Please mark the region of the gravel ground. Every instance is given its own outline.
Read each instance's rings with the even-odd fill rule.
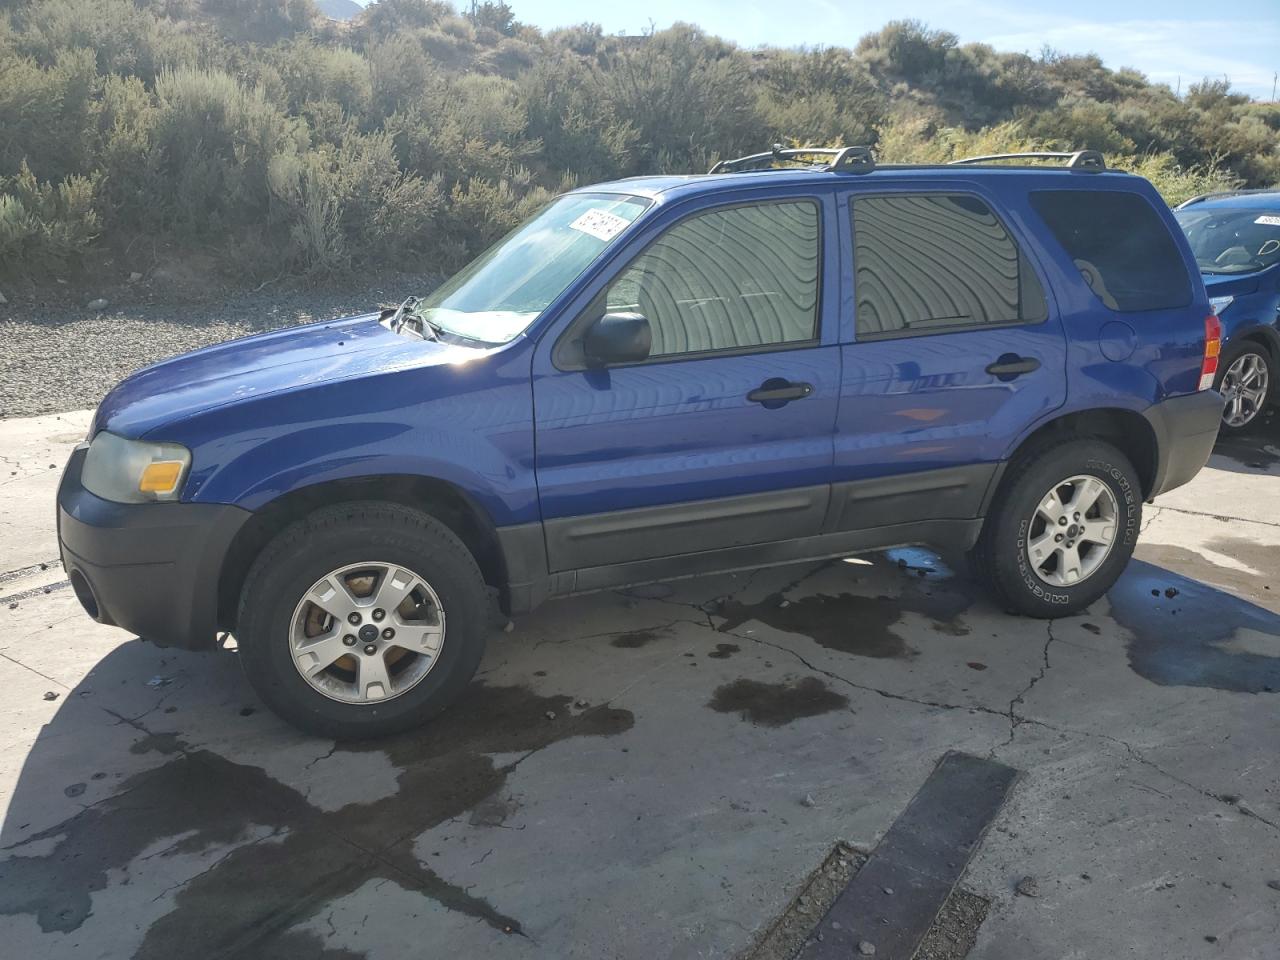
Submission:
[[[756,946],[743,956],[741,960],[792,960],[807,943],[815,927],[866,860],[866,855],[840,842],[809,879],[801,891]],[[987,915],[990,903],[981,896],[958,887],[949,896],[914,955],[915,960],[963,960],[975,944],[978,929]]]
[[[136,303],[113,302],[102,312],[80,307],[32,305],[16,301],[0,306],[0,419],[96,406],[111,387],[138,368],[198,347],[270,329],[368,311],[432,287],[424,278],[398,278],[353,283],[343,290],[301,287],[239,294],[222,301],[158,303],[140,287]]]

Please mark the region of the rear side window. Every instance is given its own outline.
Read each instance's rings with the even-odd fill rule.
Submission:
[[[817,204],[807,199],[737,206],[690,217],[671,227],[634,260],[606,292],[607,311],[638,311],[649,320],[652,332],[651,357],[756,349],[772,345],[804,343],[816,340],[819,278],[819,217]]]
[[[860,340],[938,332],[945,329],[1042,321],[1047,315],[1044,291],[1016,244],[992,209],[981,199],[961,193],[855,197],[851,202],[854,233],[856,328]]]
[[[1125,312],[1174,308],[1189,305],[1193,293],[1185,265],[1164,221],[1141,195],[1125,192],[1072,190],[1068,191],[1035,191],[1030,194],[1030,202],[1068,253],[1095,294],[1109,308]]]

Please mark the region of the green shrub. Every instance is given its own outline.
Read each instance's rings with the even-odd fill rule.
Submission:
[[[280,77],[285,106],[298,113],[306,103],[334,102],[349,116],[362,120],[369,110],[374,95],[369,61],[360,53],[347,48],[321,46],[313,38],[299,38],[265,51],[265,56]]]
[[[98,71],[105,73],[134,73],[149,77],[155,74],[158,20],[129,0],[40,0],[23,6],[17,13],[19,50],[45,65],[52,65],[68,50],[87,50],[94,54]]]
[[[395,262],[426,249],[433,237],[434,222],[442,201],[439,182],[401,173],[386,135],[353,136],[337,148],[328,145],[300,154],[288,153],[275,156],[268,169],[275,217],[286,225],[291,242],[290,262],[310,272],[346,270],[354,264]]]
[[[757,152],[772,142],[875,145],[881,159],[938,162],[979,153],[1089,147],[1107,152],[1110,163],[1148,175],[1170,201],[1234,184],[1267,185],[1280,181],[1280,105],[1251,102],[1221,81],[1195,82],[1184,97],[1130,69],[1110,70],[1094,55],[1006,53],[912,21],[895,21],[850,48],[744,50],[685,23],[641,37],[612,36],[591,23],[545,33],[516,21],[512,8],[499,0],[454,6],[441,0],[378,0],[349,25],[328,23],[304,0],[0,0],[0,181],[3,185],[4,268],[34,272],[45,262],[72,266],[90,241],[125,249],[141,235],[179,250],[200,248],[257,273],[362,269],[372,264],[455,266],[560,188],[637,174],[700,172],[718,158]]]
[[[306,128],[268,101],[260,88],[249,89],[225,72],[187,69],[163,73],[156,82],[157,111],[151,141],[154,163],[153,206],[140,219],[171,230],[181,238],[225,238],[234,227],[260,217],[269,199],[267,172],[272,158],[282,152],[307,148]]]
[[[653,35],[646,43],[626,49],[604,75],[603,94],[616,116],[626,118],[638,131],[629,172],[682,172],[705,170],[714,157],[760,149],[761,122],[751,98],[742,94],[751,87],[747,61],[739,50],[684,23]]]
[[[48,275],[60,270],[75,261],[97,234],[99,223],[94,206],[94,180],[80,176],[69,176],[57,184],[38,181],[24,162],[16,176],[0,183],[0,269],[9,274]]]
[[[57,181],[71,174],[91,172],[93,165],[91,147],[100,79],[96,73],[94,53],[84,49],[69,49],[59,53],[51,66],[43,67],[28,56],[14,56],[0,59],[0,177],[15,175],[23,162],[43,179]]]

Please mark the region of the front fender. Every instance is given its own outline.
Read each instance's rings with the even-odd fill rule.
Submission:
[[[164,437],[192,449],[192,468],[182,499],[189,502],[232,504],[253,512],[282,495],[317,483],[388,475],[419,476],[447,481],[473,498],[499,526],[535,521],[539,516],[534,472],[532,404],[526,352],[516,350],[517,356],[498,362],[395,371],[372,377],[319,385],[221,407],[164,428]]]

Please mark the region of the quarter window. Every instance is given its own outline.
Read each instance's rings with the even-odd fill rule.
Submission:
[[[1047,315],[1044,290],[1009,232],[984,201],[968,195],[919,194],[854,198],[851,202],[854,233],[856,328],[860,340],[935,332],[951,328],[1042,321]]]
[[[1130,192],[1085,190],[1033,191],[1030,196],[1031,203],[1069,255],[1094,293],[1108,308],[1124,312],[1174,308],[1191,303],[1191,288],[1187,269],[1168,228],[1145,198]]]
[[[738,350],[816,340],[819,278],[819,217],[817,203],[806,200],[773,202],[732,207],[694,216],[675,224],[639,255],[606,292],[606,307],[609,312],[634,311],[645,315],[652,328],[651,357]]]

